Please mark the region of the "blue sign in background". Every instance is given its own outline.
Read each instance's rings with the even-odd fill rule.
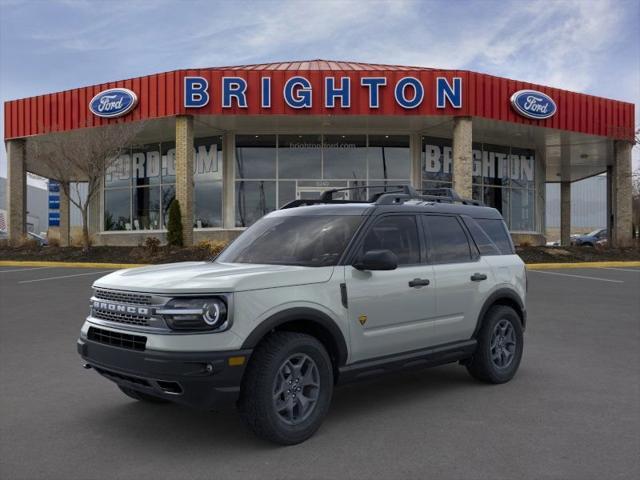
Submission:
[[[59,227],[60,223],[60,211],[59,213],[60,205],[60,186],[59,182],[53,181],[49,181],[48,188],[49,193],[48,204],[49,212],[48,219],[48,223],[49,227]]]
[[[50,227],[58,227],[60,224],[60,213],[58,212],[49,212],[49,219],[48,217]]]

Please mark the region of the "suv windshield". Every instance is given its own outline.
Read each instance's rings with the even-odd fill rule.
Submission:
[[[362,220],[361,216],[333,216],[316,215],[312,216],[279,216],[263,218],[250,227],[219,256],[217,262],[240,263],[294,265],[314,267],[331,266],[336,265],[345,249]]]

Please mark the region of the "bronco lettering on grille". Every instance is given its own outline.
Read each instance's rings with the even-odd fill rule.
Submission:
[[[109,311],[118,313],[122,313],[138,315],[149,315],[149,308],[145,307],[140,307],[118,304],[96,300],[94,300],[92,304],[95,309]]]

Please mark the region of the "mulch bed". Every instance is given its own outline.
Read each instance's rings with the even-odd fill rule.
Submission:
[[[13,247],[1,246],[0,251],[0,260],[47,261],[123,263],[164,263],[207,260],[213,258],[210,249],[199,247],[180,248],[172,247],[161,247],[154,249],[138,246],[134,247],[116,246],[96,246],[85,252],[79,247],[56,247],[52,246],[42,247]]]
[[[525,263],[567,263],[582,262],[605,261],[640,261],[640,248],[636,247],[623,249],[609,248],[575,247],[523,247],[517,249],[518,255],[522,258]]]
[[[212,259],[212,251],[202,246],[184,248],[168,247],[164,246],[153,248],[138,246],[134,247],[114,246],[100,246],[92,247],[88,252],[84,252],[78,247],[60,247],[50,246],[46,247],[26,246],[16,247],[0,246],[0,260],[47,261],[127,263],[147,263],[154,264],[187,261],[198,261]],[[640,248],[636,247],[625,249],[599,249],[588,247],[523,247],[516,250],[525,263],[562,263],[600,261],[640,261]]]

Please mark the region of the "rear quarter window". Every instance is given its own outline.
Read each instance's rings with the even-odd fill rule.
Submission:
[[[476,218],[475,221],[487,235],[503,255],[509,255],[514,253],[514,247],[509,233],[503,220],[499,219],[482,219]]]

